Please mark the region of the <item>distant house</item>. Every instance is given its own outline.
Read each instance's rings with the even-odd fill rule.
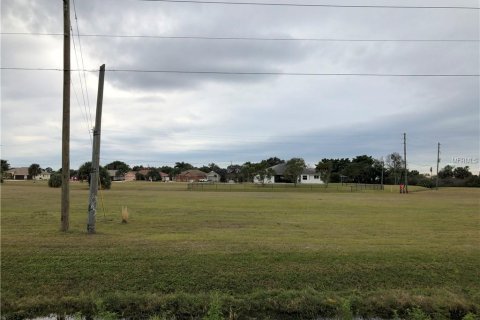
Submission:
[[[320,179],[320,174],[313,168],[305,168],[302,173],[297,179],[297,183],[312,184],[321,184],[325,183]],[[285,175],[286,163],[281,163],[271,167],[276,174],[269,179],[265,178],[263,183],[283,183],[287,182]],[[259,176],[254,176],[254,183],[262,183]]]
[[[171,180],[170,179],[169,175],[163,172],[159,172],[160,175],[162,180],[162,181],[166,182]]]
[[[32,176],[28,174],[28,167],[22,167],[18,168],[13,168],[7,171],[7,177],[8,179],[19,180],[32,180]]]
[[[49,180],[51,175],[52,174],[44,170],[42,170],[41,173],[34,177],[35,180]]]
[[[126,177],[117,170],[107,170],[109,174],[112,181],[124,181]]]
[[[213,171],[212,171],[207,174],[207,180],[211,182],[220,182],[221,176],[215,172]]]
[[[131,171],[127,172],[124,176],[124,181],[135,181],[136,179],[136,172],[134,171]]]
[[[136,172],[134,171],[130,171],[126,176],[126,181],[130,181],[137,180],[136,177],[136,175],[137,173],[145,177],[149,174],[148,173],[153,169],[142,169]],[[162,181],[170,181],[170,179],[169,175],[163,172],[159,172]],[[127,180],[127,176],[128,174],[128,179],[130,180]]]
[[[206,181],[207,179],[207,174],[204,172],[199,170],[193,169],[182,172],[176,176],[176,181],[179,182],[193,182]]]
[[[141,175],[146,176],[150,170],[151,169],[140,169],[142,170],[138,170],[137,173]]]

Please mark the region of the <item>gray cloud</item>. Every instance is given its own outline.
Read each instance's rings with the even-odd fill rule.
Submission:
[[[401,149],[402,132],[408,132],[411,165],[423,169],[434,160],[437,142],[442,142],[445,159],[460,155],[479,155],[479,78],[316,77],[133,73],[107,72],[104,102],[102,157],[104,163],[119,159],[135,164],[158,164],[188,161],[197,164],[254,161],[275,155],[284,158],[300,156],[312,163],[324,157],[351,157],[361,154],[369,154],[379,157]],[[478,12],[438,10],[320,9],[174,4],[133,1],[87,1],[76,1],[80,30],[84,34],[116,34],[261,37],[427,39],[479,39]],[[82,37],[84,62],[88,69],[97,69],[103,62],[110,68],[150,70],[257,71],[324,73],[479,73],[479,43],[337,42],[211,41],[101,38]],[[60,161],[62,73],[58,72],[27,72],[1,70],[2,156],[17,166],[38,162],[45,166],[59,167]],[[62,36],[5,36],[1,38],[1,67],[62,67]],[[62,32],[62,3],[49,1],[2,1],[2,32]],[[71,75],[79,100],[72,94],[72,168],[90,159],[89,123],[85,120],[85,112],[93,114],[98,80],[96,72],[88,72],[87,77],[90,107],[83,105],[78,74]],[[428,4],[444,5],[452,2],[436,0]],[[460,5],[478,5],[473,1],[461,1]],[[402,1],[401,5],[416,4],[416,1]],[[72,50],[72,66],[77,66]]]

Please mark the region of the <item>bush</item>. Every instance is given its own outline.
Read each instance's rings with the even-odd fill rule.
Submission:
[[[48,181],[48,186],[53,188],[57,188],[61,187],[62,183],[62,178],[61,174],[57,173],[52,173],[54,174],[51,174],[50,178]]]
[[[99,170],[100,180],[100,184],[102,189],[110,189],[111,187],[111,178],[109,174],[107,169],[101,166],[100,166]]]
[[[472,176],[465,181],[465,186],[468,187],[480,187],[480,177],[478,176]]]

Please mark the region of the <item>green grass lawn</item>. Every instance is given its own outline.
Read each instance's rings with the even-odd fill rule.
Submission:
[[[199,318],[221,312],[227,318],[312,319],[319,316],[350,318],[352,314],[366,316],[414,318],[418,314],[428,315],[433,319],[460,319],[467,313],[480,314],[480,245],[479,210],[480,189],[455,188],[399,194],[395,188],[369,192],[290,192],[187,191],[186,184],[164,183],[114,183],[111,190],[102,191],[105,210],[98,208],[97,235],[86,235],[88,184],[71,184],[71,224],[69,233],[60,232],[60,189],[47,188],[46,183],[18,182],[8,181],[1,186],[1,316],[14,318],[57,313],[142,318],[158,315],[180,319]],[[130,217],[128,224],[121,224],[121,206],[128,206]]]

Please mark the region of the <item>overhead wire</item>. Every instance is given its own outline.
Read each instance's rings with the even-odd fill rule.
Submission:
[[[77,106],[78,104],[81,114],[82,114],[82,118],[86,127],[87,131],[88,131],[90,140],[90,144],[92,144],[92,133],[89,126],[88,121],[88,119],[86,113],[84,113],[81,107],[81,104],[75,87],[73,81],[71,81],[71,83],[77,102]]]
[[[74,16],[76,22],[76,26],[78,38],[80,53],[82,65],[82,69],[85,69],[84,61],[83,56],[83,51],[80,38],[79,24],[77,14],[75,3],[75,0],[73,0]],[[86,74],[84,70],[83,75],[83,77],[85,86],[85,90],[87,98],[88,108],[90,121],[93,123],[92,119],[91,108],[88,91],[88,88],[86,80]],[[71,38],[73,39],[76,37],[74,36]],[[73,35],[73,31],[72,29],[72,33]]]
[[[142,69],[105,69],[106,72],[111,72],[150,73],[184,74],[201,74],[219,75],[264,76],[327,76],[345,76],[360,77],[364,76],[369,77],[479,77],[480,73],[451,74],[441,73],[437,74],[423,73],[416,74],[410,73],[314,73],[294,72],[252,71],[239,72],[237,71],[231,71],[187,70],[164,70]],[[19,67],[5,67],[1,66],[0,70],[32,71],[56,71],[63,72],[64,70],[60,68],[41,68]],[[92,69],[70,69],[71,72],[98,72],[98,70]]]
[[[78,73],[79,80],[82,97],[83,101],[83,105],[87,119],[87,125],[90,129],[92,127],[92,123],[91,118],[88,117],[89,114],[87,108],[87,103],[85,97],[84,91],[83,80],[81,74],[82,73]],[[74,48],[74,52],[77,68],[78,69],[80,69],[76,46],[74,37],[72,37],[73,46]],[[70,25],[70,29],[72,30],[72,28]],[[72,84],[73,86],[73,82],[72,80]]]
[[[129,35],[115,34],[74,34],[77,38],[81,37],[116,38],[137,38],[171,40],[200,40],[223,41],[271,41],[286,42],[291,41],[332,42],[414,42],[455,42],[480,42],[480,39],[384,39],[380,38],[376,39],[363,39],[339,38],[299,37],[244,37],[222,36],[187,36],[163,35],[137,35],[133,34]],[[28,32],[0,32],[0,35],[42,36],[63,36],[63,33],[50,33]]]
[[[479,7],[463,6],[409,6],[387,5],[353,5],[331,4],[305,3],[291,3],[255,2],[237,1],[239,2],[227,1],[219,1],[197,0],[137,0],[144,2],[154,2],[177,3],[193,4],[228,5],[240,5],[263,6],[290,7],[306,7],[311,8],[315,7],[328,8],[355,8],[378,9],[450,9],[473,10],[479,10]]]

